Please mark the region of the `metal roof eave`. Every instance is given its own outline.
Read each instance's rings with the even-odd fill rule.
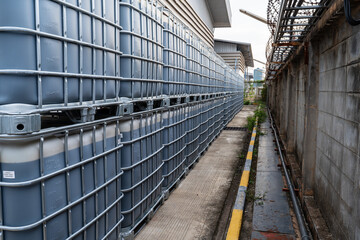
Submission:
[[[220,39],[214,39],[215,42],[218,42],[235,44],[239,47],[245,59],[246,66],[249,67],[254,67],[254,62],[252,52],[252,48],[250,43],[241,42],[237,41]]]
[[[206,0],[210,12],[212,17],[213,22],[213,26],[216,28],[231,27],[231,21],[232,17],[231,8],[229,0]]]

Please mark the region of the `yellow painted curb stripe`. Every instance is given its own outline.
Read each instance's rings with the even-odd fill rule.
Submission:
[[[247,155],[246,159],[248,160],[252,160],[252,157],[253,153],[252,152],[248,152]]]
[[[241,224],[242,224],[243,210],[234,209],[232,213],[231,219],[227,235],[226,240],[238,240],[240,234]]]
[[[250,172],[251,171],[243,171],[242,178],[241,176],[240,186],[242,186],[247,187],[248,185],[249,178]]]
[[[235,209],[234,207],[232,214],[231,219],[226,238],[226,240],[238,240],[239,238],[241,229],[243,213],[243,209]],[[242,191],[238,191],[237,200],[240,196],[241,200],[241,201],[245,202],[246,195],[246,191],[248,184],[250,175],[250,171],[248,170],[243,170],[239,187],[239,190],[241,186],[243,189]],[[252,151],[254,147],[255,141],[251,140],[247,155],[246,160],[250,160],[250,166],[252,165],[251,164],[253,153]],[[257,121],[256,119],[256,123],[252,133],[252,139],[256,139],[256,131]],[[241,194],[243,195],[239,195],[239,192],[243,193]],[[242,204],[242,208],[244,207]],[[247,169],[249,168],[248,166]],[[245,188],[245,193],[244,191]]]

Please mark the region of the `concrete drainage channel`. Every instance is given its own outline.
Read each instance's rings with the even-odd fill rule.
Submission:
[[[234,181],[241,182],[236,195],[235,191],[231,192],[237,196],[232,212],[226,238],[228,240],[249,239],[279,239],[276,237],[283,237],[280,239],[295,239],[296,236],[301,236],[302,239],[312,239],[308,234],[307,227],[304,223],[303,216],[297,204],[297,199],[290,193],[291,200],[295,202],[291,205],[283,187],[294,190],[291,182],[286,168],[280,171],[279,166],[285,167],[284,158],[280,151],[281,164],[278,164],[278,157],[274,150],[276,142],[278,150],[280,148],[278,138],[275,131],[272,137],[271,130],[276,131],[272,125],[272,121],[266,121],[259,130],[260,137],[256,139],[255,128],[254,128],[245,162],[240,181],[238,176]],[[255,160],[255,166],[251,167],[252,152],[254,152]],[[216,239],[225,239],[224,235],[218,235]],[[243,223],[245,228],[241,229]],[[257,145],[256,150],[253,144]],[[294,221],[299,223],[294,225]],[[268,119],[272,120],[271,115]],[[256,190],[255,187],[255,179],[256,181]],[[246,209],[247,213],[243,214]],[[245,196],[247,198],[245,203]]]
[[[290,196],[296,216],[297,222],[299,226],[301,237],[301,239],[308,240],[312,239],[309,233],[308,229],[299,201],[295,193],[294,186],[289,174],[283,155],[281,147],[279,140],[274,124],[271,114],[270,110],[268,108],[268,113],[270,120],[270,124],[274,134],[277,147],[281,162],[281,164],[287,185],[289,189]]]

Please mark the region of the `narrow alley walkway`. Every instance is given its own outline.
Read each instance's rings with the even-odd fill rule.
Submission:
[[[255,196],[256,200],[254,204],[253,213],[253,224],[252,239],[260,240],[267,239],[296,239],[290,212],[289,202],[287,197],[286,192],[282,191],[284,184],[282,173],[278,166],[279,162],[279,157],[274,150],[276,147],[273,141],[274,137],[270,125],[268,118],[260,127],[262,133],[259,137],[259,150],[257,166],[256,181]]]
[[[238,157],[245,142],[247,131],[234,131],[224,130],[208,149],[204,156],[202,156],[196,166],[174,191],[169,198],[157,212],[153,218],[144,228],[136,238],[137,240],[166,239],[177,239],[181,240],[188,239],[212,239],[215,230],[236,169],[238,162]],[[227,125],[233,127],[245,127],[247,122],[247,117],[253,115],[256,106],[244,106],[243,110],[237,114],[234,119]]]

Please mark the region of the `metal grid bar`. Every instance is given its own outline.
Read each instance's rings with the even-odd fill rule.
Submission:
[[[272,79],[272,75],[271,71],[276,71],[280,69],[299,46],[296,42],[302,43],[302,41],[310,31],[324,12],[324,11],[328,6],[331,0],[269,0],[268,7],[268,22],[272,35],[268,43],[266,52],[267,58],[267,79]],[[278,45],[289,44],[286,48]]]

